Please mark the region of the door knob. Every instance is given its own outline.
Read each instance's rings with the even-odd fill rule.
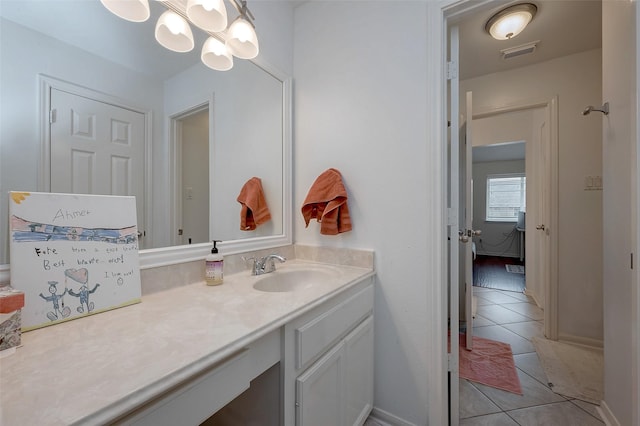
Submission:
[[[536,230],[545,230],[546,228],[544,224],[543,224],[536,226]]]
[[[465,243],[466,243],[469,241],[469,237],[467,234],[467,232],[461,230],[458,232],[459,236],[459,241]]]
[[[482,234],[482,230],[472,230],[471,232],[472,236],[480,236]]]

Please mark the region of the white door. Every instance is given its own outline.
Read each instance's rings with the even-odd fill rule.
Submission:
[[[301,426],[332,425],[344,425],[345,400],[343,392],[344,384],[345,343],[340,343],[327,353],[296,380],[296,425]]]
[[[459,34],[458,27],[452,27],[450,31],[449,62],[448,66],[449,90],[449,115],[450,119],[449,154],[448,166],[449,170],[448,205],[448,215],[447,226],[449,241],[448,283],[449,293],[449,338],[450,342],[448,355],[449,365],[449,424],[456,426],[459,422],[459,343],[458,339],[459,321],[459,285],[460,279],[459,242],[459,217],[460,183],[459,172],[460,159],[459,142],[460,138],[459,101],[458,59],[459,55]]]
[[[116,195],[136,195],[138,229],[144,236],[144,160],[145,138],[145,116],[141,113],[56,89],[51,88],[50,121],[50,157],[51,165],[50,192],[66,193]]]

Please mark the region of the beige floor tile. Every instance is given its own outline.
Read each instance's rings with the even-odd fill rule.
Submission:
[[[496,290],[492,291],[486,291],[478,295],[484,298],[498,304],[507,303],[516,303],[521,302],[520,300],[507,294],[513,292],[504,292]]]
[[[507,329],[499,325],[493,325],[495,326],[474,327],[474,335],[480,337],[507,343],[511,345],[513,355],[532,352],[536,351],[533,344],[526,339]]]
[[[477,302],[476,302],[478,306],[485,305],[492,305],[496,303],[492,301],[483,297],[482,296],[483,293],[480,293],[477,295],[474,294],[474,296]]]
[[[512,411],[508,413],[519,425],[524,426],[562,425],[563,426],[598,426],[604,423],[595,418],[568,401],[562,402],[521,409]]]
[[[500,412],[502,410],[490,400],[471,383],[467,380],[461,378],[459,381],[459,415],[461,419]]]
[[[588,402],[583,401],[574,399],[574,400],[569,401],[572,403],[583,409],[585,411],[594,417],[600,420],[601,418],[599,414],[596,409],[597,406]]]
[[[534,304],[526,302],[522,302],[520,303],[512,303],[502,304],[501,306],[505,308],[513,311],[530,318],[535,321],[544,320],[544,311]]]
[[[482,416],[464,419],[459,422],[460,426],[518,426],[518,424],[505,413],[496,413],[498,414],[493,414]]]
[[[516,367],[535,379],[543,385],[548,387],[548,379],[536,352],[531,353],[519,354],[514,356],[514,360]]]
[[[526,295],[526,294],[519,292],[505,292],[505,294],[509,296],[517,299],[523,302],[534,303],[535,303],[532,297]]]
[[[511,310],[505,308],[500,305],[483,305],[477,307],[477,314],[482,316],[498,324],[512,323],[519,322],[525,322],[531,320],[531,318],[522,315],[518,313]]]
[[[535,321],[528,321],[526,322],[517,323],[503,324],[502,326],[526,339],[530,340],[534,337],[544,338],[544,327],[542,323]]]
[[[495,323],[477,314],[473,321],[473,326],[476,327],[482,327],[492,325],[496,325]]]
[[[523,395],[519,395],[494,388],[478,384],[474,385],[493,402],[504,411],[512,410],[557,402],[562,402],[567,400],[561,396],[556,394],[548,388],[522,371],[518,370],[518,375],[523,393]]]

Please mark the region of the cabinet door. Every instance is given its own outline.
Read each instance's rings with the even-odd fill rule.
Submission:
[[[301,426],[336,425],[344,425],[344,380],[345,344],[343,342],[337,345],[321,358],[296,380],[296,425]]]
[[[373,399],[373,378],[374,370],[373,344],[374,340],[373,333],[373,318],[371,315],[345,338],[345,386],[346,394],[345,425],[362,425],[372,409]]]

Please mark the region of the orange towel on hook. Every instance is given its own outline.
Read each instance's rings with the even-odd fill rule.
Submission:
[[[347,201],[347,193],[343,183],[341,174],[338,170],[331,168],[322,173],[315,181],[311,187],[301,209],[307,228],[311,219],[315,218],[321,225],[320,233],[326,235],[334,235],[345,232],[350,231],[352,227]]]
[[[240,230],[255,230],[256,227],[270,220],[271,216],[267,205],[262,186],[261,180],[257,177],[253,177],[244,184],[237,199],[242,206],[240,216]]]

